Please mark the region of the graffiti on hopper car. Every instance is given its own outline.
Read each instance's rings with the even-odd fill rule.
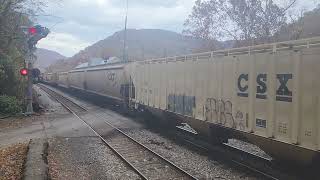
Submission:
[[[291,74],[278,74],[277,73],[276,78],[279,83],[277,84],[279,84],[276,91],[276,101],[291,102],[292,102],[292,92],[289,88],[288,86],[288,82],[292,79],[293,79],[293,75]],[[266,99],[268,98],[267,93],[268,88],[267,85],[267,77],[268,75],[264,73],[259,73],[261,74],[257,74],[256,81],[256,98],[259,99]],[[238,90],[237,95],[240,97],[249,97],[249,74],[240,74],[238,78],[237,84]]]
[[[218,100],[214,98],[207,98],[205,108],[205,113],[206,121],[216,122],[224,126],[236,129],[239,129],[244,130],[245,126],[245,119],[242,112],[238,111],[234,117],[232,113],[233,109],[233,105],[231,101],[227,100],[220,99]]]
[[[241,130],[245,130],[246,123],[245,118],[242,112],[240,111],[239,110],[236,114],[235,119],[236,124],[237,122],[237,127]]]
[[[185,115],[190,116],[194,115],[193,114],[193,110],[195,107],[195,96],[191,96],[179,95],[170,94],[168,97],[168,110],[174,112]]]

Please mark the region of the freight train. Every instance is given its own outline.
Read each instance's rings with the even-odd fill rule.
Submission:
[[[191,128],[192,133],[206,137],[211,141],[223,141],[229,138],[234,138],[248,141],[258,146],[274,158],[277,159],[294,161],[305,165],[319,161],[320,147],[320,80],[320,37],[276,43],[224,50],[181,56],[124,63],[115,61],[91,66],[87,64],[67,72],[51,73],[45,74],[44,80],[50,83],[65,87],[93,93],[115,100],[131,110],[142,110],[150,112],[164,120],[175,119],[175,122],[186,124]]]

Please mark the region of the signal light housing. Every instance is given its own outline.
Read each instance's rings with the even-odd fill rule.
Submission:
[[[48,28],[40,26],[41,25],[35,25],[37,26],[29,27],[28,30],[29,37],[27,42],[28,44],[28,46],[30,50],[34,49],[36,44],[37,44],[37,42],[43,38],[45,38],[48,34],[50,32]]]
[[[28,74],[28,69],[27,68],[24,68],[20,69],[20,74],[23,76],[27,76]]]
[[[28,30],[29,34],[34,35],[37,33],[37,29],[34,27],[30,27]]]

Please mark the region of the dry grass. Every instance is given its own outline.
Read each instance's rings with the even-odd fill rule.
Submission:
[[[1,148],[0,151],[0,180],[15,180],[22,179],[23,175],[23,167],[27,154],[27,143],[20,144],[20,143],[5,148]]]

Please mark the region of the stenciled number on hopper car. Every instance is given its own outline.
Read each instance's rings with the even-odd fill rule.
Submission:
[[[107,76],[108,80],[113,81],[115,80],[115,73],[108,73]]]
[[[113,87],[116,86],[117,83],[116,78],[116,74],[113,72],[109,72],[107,75],[107,79],[112,82],[112,85]]]
[[[293,79],[293,75],[291,74],[277,74],[276,77],[278,80],[280,84],[277,88],[276,93],[276,100],[279,101],[288,102],[292,102],[292,91],[288,88],[288,84],[289,80]],[[256,98],[261,99],[267,99],[267,74],[263,73],[257,75],[256,81],[257,85],[256,92]],[[240,74],[238,78],[237,87],[238,85],[238,91],[237,95],[240,97],[248,97],[249,95],[249,74]]]

